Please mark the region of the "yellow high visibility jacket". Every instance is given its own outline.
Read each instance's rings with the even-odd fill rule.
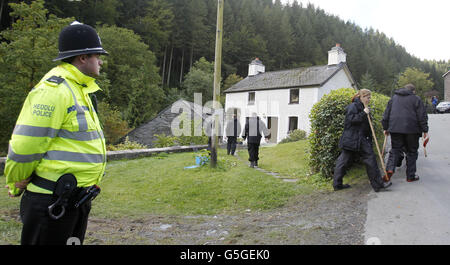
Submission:
[[[106,165],[106,148],[105,141],[98,117],[88,94],[100,89],[93,78],[83,74],[74,65],[63,63],[48,72],[28,95],[25,101],[13,132],[9,147],[5,170],[6,182],[10,189],[11,194],[18,194],[18,189],[14,188],[14,183],[28,178],[34,171],[38,176],[55,182],[62,175],[68,173],[74,174],[78,183],[78,187],[88,187],[99,183],[104,173]],[[27,187],[29,191],[49,194],[52,192],[30,183]]]

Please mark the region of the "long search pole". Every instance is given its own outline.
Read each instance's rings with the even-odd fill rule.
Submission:
[[[383,170],[385,175],[383,176],[387,176],[386,168],[384,162],[384,160],[381,154],[378,143],[377,139],[371,119],[369,114],[367,114],[369,124],[372,132],[373,138],[375,142],[376,148],[377,149],[380,160],[382,167]]]
[[[211,161],[210,163],[211,167],[215,168],[217,164],[217,154],[218,138],[219,122],[219,118],[216,111],[219,107],[220,91],[221,73],[222,51],[223,25],[223,10],[224,0],[218,0],[217,13],[217,26],[216,37],[215,60],[214,83],[213,93],[214,125],[212,130],[211,141]]]

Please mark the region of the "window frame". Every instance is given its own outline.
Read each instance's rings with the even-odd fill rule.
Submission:
[[[299,88],[293,88],[295,89],[290,89],[289,92],[289,104],[299,104],[300,92],[299,94],[300,90]],[[293,91],[297,91],[297,101],[293,101]]]
[[[253,92],[248,92],[248,105],[254,105],[256,100],[256,94],[253,90]],[[250,100],[251,96],[252,94],[253,96],[253,101]]]
[[[292,132],[292,131],[300,129],[299,128],[299,121],[298,116],[289,116],[288,119],[288,133],[287,131],[288,135]],[[296,120],[296,124],[295,129],[291,130],[291,119],[292,119],[295,118]]]

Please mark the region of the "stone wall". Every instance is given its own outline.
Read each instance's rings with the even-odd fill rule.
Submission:
[[[203,149],[207,148],[207,145],[197,145],[193,146],[177,146],[161,148],[143,149],[128,150],[118,151],[107,151],[107,160],[109,161],[127,159],[133,159],[142,157],[146,157],[154,155],[161,153],[166,153],[189,152],[194,152]],[[0,174],[3,174],[6,158],[4,157],[0,157]]]

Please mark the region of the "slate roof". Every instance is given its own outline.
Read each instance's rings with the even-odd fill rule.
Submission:
[[[152,147],[154,141],[158,139],[154,134],[159,134],[172,135],[171,125],[173,120],[182,113],[184,109],[179,109],[179,113],[172,113],[171,108],[176,104],[177,107],[181,107],[186,106],[186,109],[191,109],[191,118],[194,119],[194,116],[201,117],[203,121],[211,111],[210,109],[186,100],[181,99],[171,104],[158,113],[155,117],[145,122],[130,132],[125,136],[121,138],[118,142],[123,142],[128,135],[130,141],[135,141],[148,147]]]
[[[239,82],[228,89],[223,92],[228,93],[259,90],[276,89],[302,87],[321,86],[324,84],[340,70],[347,67],[345,63],[342,63],[338,65],[330,65],[305,67],[294,69],[261,73],[254,76],[249,76]]]

